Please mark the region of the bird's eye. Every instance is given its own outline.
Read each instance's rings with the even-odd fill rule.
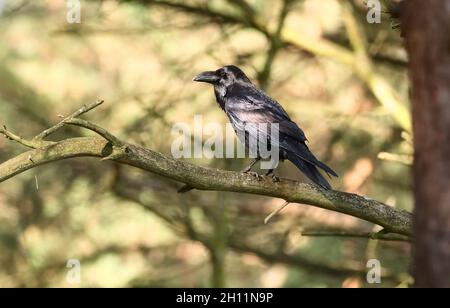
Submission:
[[[220,71],[219,74],[220,77],[225,78],[226,76],[226,72],[224,71]]]

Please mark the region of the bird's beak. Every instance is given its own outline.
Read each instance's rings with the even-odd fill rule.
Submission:
[[[219,76],[217,76],[216,72],[212,71],[206,71],[199,74],[193,78],[193,81],[210,83],[214,83],[218,81],[219,80]]]

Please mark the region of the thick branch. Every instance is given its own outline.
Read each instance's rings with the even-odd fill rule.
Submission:
[[[197,189],[206,190],[228,191],[255,194],[281,198],[292,203],[303,203],[351,215],[384,227],[387,231],[411,236],[411,216],[408,212],[393,208],[380,202],[349,193],[334,191],[326,191],[311,185],[290,180],[283,179],[279,182],[273,182],[270,176],[259,181],[252,176],[230,171],[205,168],[168,157],[160,153],[138,146],[130,144],[124,144],[126,150],[112,159],[120,163],[127,164],[178,181],[185,183]],[[110,142],[101,137],[85,137],[83,138],[72,138],[29,151],[7,161],[0,165],[0,182],[4,181],[31,168],[44,164],[68,158],[84,156],[111,157],[115,149]]]

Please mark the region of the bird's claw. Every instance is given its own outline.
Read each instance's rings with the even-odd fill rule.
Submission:
[[[271,175],[272,181],[275,182],[280,182],[280,178],[274,175]]]
[[[269,176],[271,177],[273,182],[278,182],[280,181],[279,177],[275,176],[274,171],[275,170],[271,169],[265,174],[265,176]]]
[[[262,176],[256,172],[252,171],[247,171],[242,173],[250,175],[254,177],[259,181],[262,180]]]

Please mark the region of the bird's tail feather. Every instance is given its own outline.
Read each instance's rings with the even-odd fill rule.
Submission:
[[[304,157],[296,152],[294,154],[301,159],[305,160],[309,162],[317,167],[323,169],[321,170],[325,171],[329,176],[330,174],[336,177],[338,177],[338,174],[332,169],[324,163],[320,161],[311,153],[307,147],[306,146],[306,151],[302,151],[301,153],[307,157]]]
[[[296,165],[298,169],[304,173],[309,179],[318,185],[324,188],[324,189],[331,190],[331,186],[321,173],[319,171],[316,166],[311,163],[300,158],[296,155],[292,153],[288,153],[287,157],[292,163]]]
[[[336,177],[338,177],[338,174],[332,169],[328,166],[322,162],[318,160],[317,160],[313,162],[314,164],[315,165],[323,170],[329,175],[331,174],[332,175]]]
[[[330,174],[331,175],[337,177],[338,177],[338,174],[331,168],[324,163],[318,160],[310,151],[306,144],[302,143],[297,143],[292,151],[292,154],[294,154],[299,158],[304,161],[306,161],[312,164],[326,172],[331,178]]]

